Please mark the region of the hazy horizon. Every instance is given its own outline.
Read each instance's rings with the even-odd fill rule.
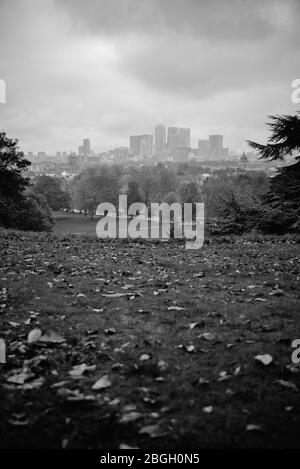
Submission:
[[[191,127],[191,145],[196,148],[198,139],[207,138],[209,134],[224,134],[224,146],[240,151],[247,150],[246,139],[265,140],[267,133],[265,122],[268,114],[295,113],[298,109],[291,101],[291,82],[299,76],[299,56],[300,36],[298,27],[300,4],[297,0],[266,0],[259,2],[236,0],[222,1],[172,0],[122,0],[113,2],[108,0],[2,0],[0,6],[0,78],[5,80],[7,88],[7,103],[0,105],[0,130],[6,131],[9,136],[18,138],[23,151],[44,151],[53,154],[57,151],[76,151],[83,138],[90,138],[93,149],[98,152],[129,144],[129,135],[153,133],[156,125]]]

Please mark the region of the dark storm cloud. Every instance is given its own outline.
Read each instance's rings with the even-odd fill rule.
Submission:
[[[122,40],[118,45],[119,63],[120,71],[139,80],[148,86],[166,93],[180,93],[200,99],[223,91],[246,89],[252,86],[262,86],[269,81],[277,82],[283,79],[288,80],[297,73],[298,62],[297,58],[299,41],[298,20],[300,16],[300,2],[296,0],[281,1],[277,0],[252,1],[246,0],[123,0],[119,1],[103,0],[94,0],[87,2],[76,0],[55,0],[71,15],[73,27],[80,27],[97,35],[117,38],[121,36]]]
[[[226,145],[245,149],[245,139],[260,137],[267,113],[293,112],[290,97],[290,85],[293,79],[299,77],[299,57],[300,35],[298,25],[300,10],[300,0],[181,0],[0,0],[0,77],[7,82],[7,103],[0,106],[0,128],[20,138],[26,149],[38,151],[74,150],[84,136],[90,137],[98,151],[117,145],[128,144],[128,135],[135,133],[150,133],[157,122],[161,121],[168,125],[191,126],[193,143],[211,133],[224,133]]]
[[[94,0],[86,2],[79,0],[56,0],[58,4],[65,8],[71,15],[75,25],[83,25],[97,33],[115,35],[133,32],[138,33],[157,33],[171,31],[181,34],[187,33],[195,36],[212,37],[216,40],[250,40],[257,41],[268,37],[276,32],[276,26],[269,18],[270,12],[274,7],[274,3],[280,4],[272,0],[266,0],[262,2],[250,0],[139,0],[122,0],[118,1],[106,0]],[[288,0],[289,7],[296,13],[300,11],[297,0]]]

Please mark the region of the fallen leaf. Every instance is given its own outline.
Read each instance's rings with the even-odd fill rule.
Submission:
[[[29,344],[35,343],[39,341],[42,335],[42,331],[40,329],[36,328],[32,330],[28,333],[27,341]]]
[[[188,345],[190,346],[186,346],[185,349],[188,353],[191,353],[195,351],[196,349],[194,345]]]
[[[214,341],[216,337],[215,336],[215,335],[209,332],[205,332],[201,334],[197,337],[200,338],[202,338],[208,341]]]
[[[255,360],[261,363],[266,366],[270,365],[272,362],[273,361],[273,357],[272,356],[268,354],[263,354],[265,355],[259,355],[255,356]]]
[[[23,370],[13,375],[8,378],[7,377],[7,382],[19,385],[23,385],[25,382],[27,380],[33,377],[35,375],[28,370]]]
[[[278,379],[280,380],[276,380],[277,383],[284,387],[291,389],[293,389],[293,390],[298,392],[299,390],[297,386],[292,382],[284,380]]]
[[[212,413],[213,411],[213,406],[206,406],[202,408],[203,412],[208,413]]]
[[[72,370],[68,372],[69,375],[74,377],[78,377],[83,375],[86,371],[93,371],[96,369],[96,365],[88,366],[84,363],[79,365],[73,366]]]
[[[149,425],[143,427],[139,430],[139,434],[146,434],[153,438],[161,436],[162,434],[160,430],[159,425]]]
[[[263,429],[261,425],[257,424],[249,424],[246,426],[246,430],[247,432],[256,431],[263,431]]]
[[[103,297],[112,298],[119,298],[127,295],[124,293],[106,293],[108,294],[104,294],[100,295]]]
[[[104,376],[97,380],[92,387],[93,390],[98,390],[105,389],[111,386],[112,383],[111,382],[109,379],[108,375],[104,375]]]
[[[134,411],[130,411],[132,412],[125,413],[122,415],[119,421],[119,423],[124,424],[128,424],[126,423],[132,422],[142,417],[142,414],[138,412]]]
[[[139,361],[147,361],[151,358],[149,354],[142,354],[139,359]]]
[[[138,447],[128,446],[130,445],[124,444],[121,443],[119,446],[119,449],[139,449]]]

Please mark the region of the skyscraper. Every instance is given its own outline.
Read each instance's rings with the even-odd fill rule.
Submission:
[[[81,146],[79,146],[78,151],[79,156],[80,156],[84,159],[86,159],[91,153],[90,140],[88,139],[83,139],[83,145]]]
[[[144,157],[148,157],[152,156],[153,152],[153,135],[144,135],[140,136],[140,156]]]
[[[138,156],[147,157],[152,156],[153,152],[153,135],[138,135],[136,136],[130,136],[130,154],[133,156]]]
[[[179,131],[179,146],[182,148],[190,148],[190,128],[180,128]]]
[[[90,140],[88,139],[84,139],[83,142],[83,148],[85,156],[88,156],[89,155],[91,151],[90,146]]]
[[[157,152],[163,151],[165,149],[166,145],[166,128],[164,125],[160,124],[159,125],[155,127],[155,147]]]
[[[210,148],[210,157],[213,159],[222,157],[223,147],[223,135],[211,135],[209,136]]]
[[[210,153],[210,141],[208,140],[198,140],[198,156],[203,157],[208,157]]]
[[[172,149],[178,147],[179,139],[178,127],[168,127],[167,140],[167,144],[168,148]]]
[[[140,136],[130,136],[130,153],[133,157],[134,156],[140,155]]]

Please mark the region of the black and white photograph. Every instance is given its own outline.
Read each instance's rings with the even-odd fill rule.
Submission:
[[[300,449],[300,0],[0,0],[0,450],[59,450],[59,454],[74,454],[71,460],[56,455],[55,463],[72,464],[84,452],[82,463],[90,468],[114,464],[130,467],[139,464],[203,464],[203,450],[257,450]],[[42,459],[30,456],[32,463],[42,464]]]

